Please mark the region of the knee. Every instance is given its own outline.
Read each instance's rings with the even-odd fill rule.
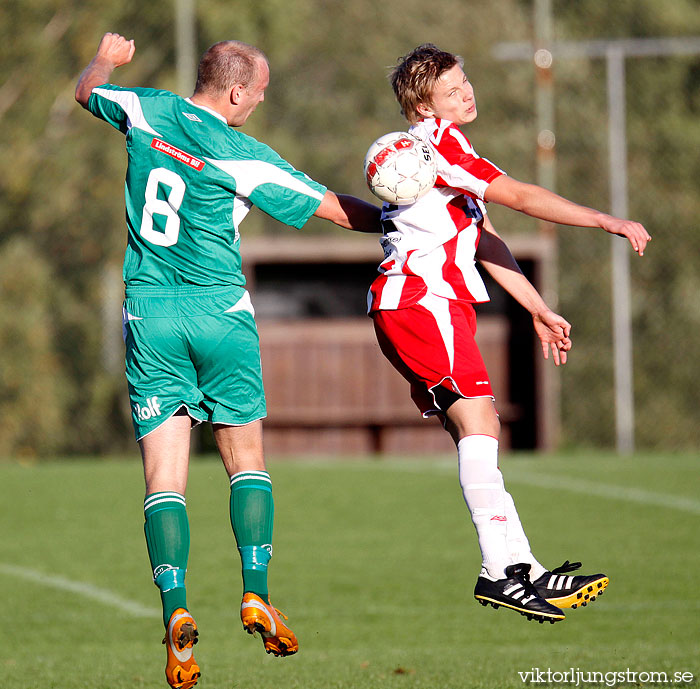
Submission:
[[[487,398],[478,398],[476,399],[461,399],[450,407],[446,415],[445,427],[452,437],[456,445],[463,438],[469,435],[487,435],[499,439],[501,425],[499,417],[491,400]]]

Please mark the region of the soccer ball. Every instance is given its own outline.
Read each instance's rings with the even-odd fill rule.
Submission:
[[[429,144],[406,132],[392,132],[377,139],[369,148],[364,161],[364,170],[367,183],[373,194],[383,201],[396,204],[411,204],[432,188],[437,178],[437,166],[434,152]]]

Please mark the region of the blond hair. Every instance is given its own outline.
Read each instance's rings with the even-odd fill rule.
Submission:
[[[403,116],[413,125],[422,118],[416,109],[420,103],[432,106],[432,95],[435,85],[442,74],[458,64],[463,66],[463,59],[459,56],[441,50],[431,43],[427,43],[419,46],[405,56],[401,57],[389,76],[391,86],[400,105]]]

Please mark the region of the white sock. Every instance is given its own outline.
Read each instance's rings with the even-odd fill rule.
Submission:
[[[507,519],[507,541],[511,558],[514,563],[528,563],[532,566],[529,575],[531,581],[534,581],[547,571],[535,558],[532,553],[529,542],[523,528],[512,497],[508,492],[505,492],[505,512]]]
[[[498,439],[484,435],[470,435],[461,439],[458,444],[459,477],[464,497],[477,533],[484,569],[492,579],[501,579],[505,577],[505,567],[513,563],[511,559],[507,541],[507,519],[505,507],[505,492],[502,475],[498,467]]]

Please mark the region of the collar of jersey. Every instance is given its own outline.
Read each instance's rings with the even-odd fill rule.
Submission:
[[[190,98],[185,98],[184,100],[193,106],[203,110],[209,113],[225,123],[228,124],[225,118],[219,113],[212,109],[205,106],[194,103]]]

